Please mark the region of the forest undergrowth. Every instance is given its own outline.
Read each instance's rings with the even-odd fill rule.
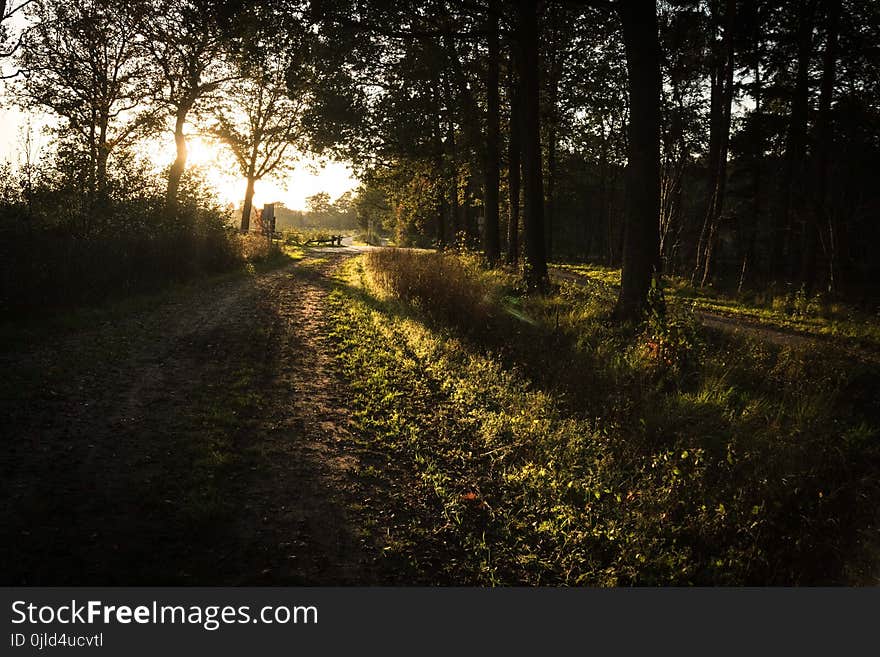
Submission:
[[[421,508],[434,516],[412,521],[422,539],[432,541],[443,555],[437,581],[467,584],[666,585],[764,585],[877,584],[878,539],[880,388],[875,364],[842,360],[837,352],[813,347],[775,345],[702,327],[685,304],[669,303],[660,289],[652,290],[649,317],[642,323],[621,326],[610,322],[614,291],[602,280],[563,286],[547,296],[527,296],[510,274],[482,269],[474,257],[384,249],[347,262],[339,272],[339,285],[329,298],[338,363],[352,390],[355,424],[363,440],[416,473],[413,494],[431,500]],[[386,545],[389,555],[405,560],[406,541]]]
[[[880,320],[877,313],[842,302],[826,294],[819,293],[807,294],[805,288],[770,286],[757,290],[723,291],[711,286],[701,287],[693,285],[684,276],[667,276],[666,280],[668,297],[695,310],[761,324],[775,329],[817,338],[832,338],[840,344],[880,353]],[[620,269],[590,264],[554,264],[554,268],[596,281],[614,288],[620,285]]]

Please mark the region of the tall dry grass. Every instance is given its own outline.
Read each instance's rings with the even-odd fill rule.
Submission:
[[[369,252],[366,256],[366,267],[377,287],[387,293],[417,307],[436,321],[455,326],[479,326],[491,323],[497,315],[499,287],[492,282],[492,273],[481,270],[477,259],[441,253],[400,249],[385,249]]]

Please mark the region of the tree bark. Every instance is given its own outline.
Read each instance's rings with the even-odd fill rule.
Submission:
[[[826,202],[833,132],[831,117],[831,110],[836,74],[836,66],[839,22],[841,10],[841,0],[826,0],[827,11],[826,40],[820,89],[819,107],[816,125],[816,142],[814,200],[813,211],[807,220],[801,278],[807,294],[811,294],[816,284],[817,262],[820,232],[827,228],[829,236],[834,233]],[[829,280],[833,283],[833,254],[829,254]]]
[[[659,242],[660,273],[670,274],[675,272],[677,250],[679,245],[679,238],[683,229],[681,213],[684,175],[690,156],[683,125],[684,105],[679,82],[676,76],[671,76],[672,100],[675,108],[670,111],[678,113],[671,115],[669,132],[664,132],[661,140],[663,151],[661,165],[660,200],[660,228]]]
[[[250,229],[250,218],[252,210],[255,182],[255,178],[252,176],[247,176],[247,184],[245,197],[243,207],[241,222],[241,233],[247,233]]]
[[[166,209],[172,214],[176,212],[177,206],[177,197],[180,181],[184,172],[188,154],[186,138],[184,128],[189,107],[181,105],[176,112],[174,136],[176,148],[176,157],[169,171],[166,195]]]
[[[93,200],[92,213],[94,216],[90,221],[94,222],[97,220],[99,226],[103,226],[109,217],[110,211],[110,199],[108,181],[108,164],[110,152],[110,146],[107,142],[107,130],[105,126],[102,126],[99,133],[99,141],[97,151],[96,174],[96,179],[97,189],[95,198]]]
[[[488,10],[488,61],[487,84],[487,118],[484,205],[485,209],[484,224],[484,247],[486,259],[491,267],[497,263],[500,254],[499,215],[499,196],[500,124],[499,75],[500,61],[498,25],[499,21],[499,0],[490,0]]]
[[[779,216],[782,223],[778,226],[774,248],[774,278],[792,282],[794,278],[794,264],[797,259],[796,238],[796,222],[802,214],[802,198],[804,194],[804,161],[806,150],[807,117],[809,106],[809,67],[812,49],[812,35],[816,0],[801,0],[798,5],[798,26],[796,83],[791,103],[790,120],[786,143],[784,171],[781,178],[783,206]]]
[[[558,51],[553,53],[550,65],[546,67],[547,73],[547,98],[545,115],[547,124],[547,180],[545,197],[546,243],[546,257],[551,260],[554,247],[554,234],[556,215],[557,161],[559,113],[558,109],[559,95],[559,85],[563,70],[564,63],[562,55]],[[555,51],[559,45],[559,34],[555,27],[551,42]],[[555,17],[554,26],[559,18]]]
[[[627,63],[630,116],[628,147],[627,194],[621,285],[614,316],[623,320],[636,319],[643,311],[659,255],[659,181],[660,95],[661,88],[659,40],[655,0],[631,0],[617,5],[622,24]]]
[[[433,86],[434,105],[433,128],[434,170],[438,181],[445,181],[444,168],[444,162],[441,109],[438,85]],[[442,182],[438,182],[436,237],[439,249],[443,249],[447,244],[446,227],[447,201],[445,186]]]
[[[762,165],[764,157],[764,138],[761,66],[761,38],[760,27],[756,22],[755,61],[752,94],[755,103],[754,116],[754,138],[751,167],[752,181],[752,211],[751,224],[745,232],[743,250],[742,263],[738,291],[741,291],[750,280],[754,280],[753,272],[756,268],[756,245],[758,228],[761,224],[762,210]]]
[[[102,206],[106,200],[108,185],[108,177],[107,168],[110,151],[110,146],[107,140],[109,117],[103,112],[101,118],[98,128],[98,135],[96,167],[96,182],[97,202]]]
[[[710,126],[709,198],[698,250],[695,274],[699,274],[701,287],[706,285],[709,279],[726,188],[727,157],[730,133],[734,69],[734,31],[736,15],[736,0],[727,0],[725,13],[724,44],[724,56],[714,68],[711,102]]]
[[[449,220],[450,242],[456,245],[463,222],[461,216],[459,200],[459,185],[458,152],[454,116],[454,104],[455,100],[452,91],[448,73],[443,78],[443,85],[446,101],[446,143],[449,160],[448,171],[449,182],[448,186],[449,202]]]
[[[601,142],[598,169],[599,167],[598,204],[600,220],[597,224],[601,238],[601,251],[605,258],[606,265],[611,266],[614,259],[612,232],[610,221],[610,212],[608,176],[608,153],[610,136],[606,138],[603,119],[603,137]]]
[[[546,207],[547,240],[546,245],[547,259],[552,258],[554,243],[553,235],[556,210],[557,155],[557,137],[555,125],[551,125],[548,135],[547,154],[547,174]]]
[[[107,175],[107,168],[109,156],[109,149],[106,143],[100,143],[98,149],[96,170],[97,188],[97,194],[99,201],[103,201],[107,193],[108,182]]]
[[[525,277],[527,286],[532,289],[542,289],[546,286],[547,274],[544,234],[542,160],[540,138],[539,96],[540,92],[537,18],[537,2],[533,0],[519,0],[519,16],[518,35],[521,54],[521,67],[520,74],[522,106],[523,171],[525,260]]]
[[[89,168],[87,178],[87,187],[92,203],[97,194],[97,159],[98,155],[97,132],[94,117],[96,112],[92,111],[92,121],[89,127]]]
[[[521,102],[519,90],[519,83],[516,77],[515,55],[512,49],[510,60],[510,87],[509,92],[510,106],[508,156],[508,188],[509,192],[508,207],[507,248],[507,263],[514,266],[518,265],[519,257],[520,194],[521,190],[521,134],[523,129],[521,123]]]
[[[469,248],[478,248],[481,240],[478,222],[478,212],[470,200],[478,197],[480,193],[479,184],[472,168],[469,166],[465,182],[465,201],[463,207]]]

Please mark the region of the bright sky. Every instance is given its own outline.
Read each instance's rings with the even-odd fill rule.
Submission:
[[[359,182],[352,177],[351,169],[343,163],[331,161],[322,164],[290,149],[288,160],[290,167],[278,178],[268,178],[258,181],[255,186],[254,206],[259,207],[266,203],[279,202],[292,209],[306,209],[306,198],[319,192],[327,192],[333,200],[357,186]],[[188,136],[188,166],[197,166],[203,168],[209,181],[216,189],[223,203],[240,205],[243,201],[247,181],[238,174],[236,164],[230,152],[221,143],[197,136]],[[168,166],[176,156],[172,133],[168,132],[166,140],[145,143],[142,149],[158,168]]]
[[[323,164],[291,150],[289,160],[291,168],[278,178],[267,178],[256,183],[254,205],[260,208],[264,203],[279,202],[292,209],[306,209],[306,198],[319,192],[327,192],[333,200],[359,184],[345,163],[330,161]],[[216,188],[222,203],[239,205],[243,202],[246,180],[237,173],[237,168],[231,155],[223,145],[197,136],[190,136],[188,140],[189,151],[188,166],[202,166],[210,183]],[[14,108],[0,107],[0,162],[7,161],[16,166],[21,160],[23,138],[28,116]],[[169,166],[176,154],[172,134],[168,132],[155,140],[142,145],[140,149],[159,170]],[[47,138],[39,132],[46,121],[46,115],[35,114],[31,119],[34,156],[39,160],[41,152],[47,149]]]
[[[327,192],[333,200],[359,184],[346,164],[332,161],[322,164],[310,158],[305,158],[291,149],[289,159],[290,167],[280,176],[259,181],[255,185],[254,206],[260,208],[264,203],[281,202],[291,209],[306,209],[305,198],[320,192]],[[188,164],[205,167],[206,177],[217,190],[223,204],[233,203],[238,206],[243,203],[246,185],[245,179],[238,175],[235,163],[227,149],[220,144],[192,136],[189,140],[189,153]],[[22,160],[22,144],[28,117],[15,107],[4,107],[6,100],[3,87],[0,82],[0,161],[18,165]],[[156,139],[155,143],[144,144],[142,149],[159,171],[169,167],[175,156],[173,134],[169,131]],[[39,161],[41,152],[49,151],[47,140],[40,130],[50,119],[41,112],[35,112],[30,118],[32,129],[32,159]],[[7,24],[13,33],[24,25],[24,14],[18,11]],[[2,60],[0,64],[0,72],[8,73],[9,60]],[[195,131],[190,126],[188,135]],[[17,2],[6,9],[21,4]]]

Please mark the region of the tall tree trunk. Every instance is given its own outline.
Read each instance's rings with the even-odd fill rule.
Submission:
[[[546,195],[547,250],[547,259],[552,258],[554,242],[553,235],[556,210],[557,155],[557,137],[555,125],[551,125],[548,135],[547,164],[547,171],[548,175]]]
[[[521,101],[519,89],[519,83],[516,77],[515,55],[512,48],[510,59],[509,84],[510,109],[508,155],[508,188],[509,192],[508,205],[507,250],[507,263],[514,266],[518,265],[519,259],[520,194],[521,188],[521,135],[523,130],[521,115]]]
[[[243,206],[241,222],[241,233],[247,233],[250,229],[250,218],[252,210],[255,182],[255,178],[252,174],[247,177],[246,193]]]
[[[110,198],[108,180],[108,164],[111,148],[107,141],[107,125],[102,125],[99,132],[99,141],[97,150],[96,173],[96,184],[97,188],[92,211],[93,217],[90,221],[98,221],[99,226],[104,226],[110,215]]]
[[[542,162],[540,136],[539,96],[540,92],[537,17],[537,2],[533,0],[519,0],[519,16],[518,35],[521,51],[521,67],[520,71],[523,133],[523,170],[525,258],[526,262],[525,275],[527,286],[533,289],[543,289],[546,285],[547,273],[544,237]]]
[[[615,314],[618,319],[636,319],[644,309],[653,274],[657,266],[659,254],[659,181],[660,95],[661,89],[659,40],[655,0],[631,0],[617,5],[622,24],[627,64],[630,111],[627,178],[627,197],[621,283]]]
[[[449,183],[448,190],[449,195],[450,231],[451,231],[450,240],[454,247],[457,243],[461,233],[464,229],[464,223],[463,212],[459,197],[460,177],[456,139],[453,124],[448,125],[448,141],[450,149],[450,156],[448,166]]]
[[[102,203],[107,193],[107,161],[110,157],[110,146],[107,142],[107,130],[110,123],[110,117],[105,111],[101,116],[98,125],[98,150],[97,159],[95,165],[95,180],[97,187],[98,198]]]
[[[831,105],[835,83],[838,35],[841,6],[841,0],[826,0],[827,11],[826,42],[823,58],[823,69],[820,87],[819,109],[816,125],[816,142],[814,200],[814,208],[807,220],[805,245],[801,277],[807,293],[812,293],[815,286],[818,263],[817,258],[820,232],[827,229],[829,237],[834,233],[826,202],[833,131],[831,116]],[[829,253],[829,280],[833,282],[833,253]]]
[[[491,267],[496,264],[500,255],[499,214],[500,123],[499,76],[500,61],[498,24],[499,20],[499,0],[490,0],[488,11],[488,50],[486,150],[484,204],[485,209],[484,224],[484,246],[486,258]]]
[[[477,179],[472,167],[469,166],[465,183],[465,202],[463,207],[465,215],[465,224],[468,236],[468,248],[479,248],[480,238],[480,234],[478,222],[478,213],[471,200],[478,197],[480,191]],[[473,158],[470,159],[472,164]]]
[[[105,113],[101,118],[98,128],[98,136],[96,160],[96,205],[94,210],[98,216],[103,219],[107,210],[108,196],[108,163],[110,152],[110,145],[108,142],[108,134],[109,116]]]
[[[798,4],[798,26],[796,83],[791,103],[790,120],[786,143],[784,171],[781,179],[783,204],[780,218],[783,223],[777,232],[775,248],[777,260],[775,264],[775,278],[784,277],[787,282],[793,282],[795,261],[797,260],[796,223],[803,215],[802,199],[804,195],[807,118],[809,105],[809,68],[812,50],[812,35],[816,0],[801,0]]]
[[[434,99],[433,133],[432,137],[433,141],[435,175],[439,181],[445,180],[444,169],[444,161],[441,116],[440,97],[436,84],[433,89]],[[436,237],[439,248],[444,248],[447,242],[446,229],[447,199],[445,186],[442,182],[438,182]]]
[[[599,165],[599,199],[598,204],[599,210],[598,214],[600,218],[599,226],[601,237],[602,252],[606,259],[606,265],[610,266],[614,258],[612,232],[610,224],[610,212],[608,174],[608,155],[610,134],[606,139],[603,119],[602,129],[603,133],[600,150]]]
[[[758,230],[761,224],[762,208],[762,163],[765,156],[762,95],[760,26],[755,21],[759,31],[756,36],[756,57],[753,78],[752,95],[755,103],[754,116],[754,134],[752,158],[752,211],[751,224],[746,231],[738,291],[742,290],[744,286],[750,279],[754,280],[753,270],[755,269],[756,245]]]
[[[109,156],[109,148],[107,143],[100,143],[98,149],[96,170],[97,192],[98,200],[103,201],[107,195],[108,185],[108,177],[107,168]]]
[[[189,109],[189,105],[181,104],[176,113],[174,135],[176,150],[176,157],[169,171],[166,195],[166,209],[173,214],[177,208],[177,197],[180,181],[185,168],[188,153],[184,127]]]
[[[559,82],[562,75],[563,63],[563,56],[558,52],[553,52],[550,64],[547,68],[548,75],[547,86],[547,99],[545,116],[547,124],[547,182],[545,198],[545,212],[547,237],[546,246],[548,259],[552,258],[556,212],[557,160],[558,134],[558,110]],[[559,17],[554,16],[554,32],[550,43],[557,43],[559,39],[555,24]]]
[[[709,196],[697,258],[701,286],[705,286],[709,279],[723,206],[726,187],[727,156],[729,141],[733,92],[734,62],[734,31],[736,16],[736,0],[727,0],[725,14],[724,42],[723,57],[714,70],[711,106],[709,190]]]
[[[447,17],[443,42],[446,46],[448,67],[454,78],[462,108],[461,123],[465,143],[463,148],[464,158],[468,165],[467,179],[465,183],[465,197],[462,212],[461,228],[467,233],[468,242],[479,241],[479,231],[477,226],[476,215],[470,201],[481,180],[486,178],[482,170],[484,146],[482,138],[478,105],[464,69],[459,58]],[[443,4],[443,12],[447,11]]]
[[[661,166],[660,223],[660,240],[659,249],[660,253],[661,273],[674,273],[674,256],[677,245],[677,239],[670,248],[671,237],[681,233],[680,211],[684,170],[688,159],[687,147],[683,126],[683,102],[678,79],[672,75],[671,80],[672,99],[674,104],[670,118],[664,121],[671,127],[661,135],[663,152]]]
[[[97,156],[98,152],[97,135],[97,129],[95,119],[95,113],[92,109],[91,116],[92,120],[89,129],[89,168],[87,176],[87,189],[90,203],[93,203],[97,193]]]
[[[459,200],[459,185],[458,152],[453,109],[455,100],[452,91],[448,73],[443,76],[446,104],[446,129],[447,151],[449,155],[448,171],[449,181],[448,191],[449,195],[449,207],[450,219],[449,224],[450,240],[454,246],[457,241],[459,232],[462,228],[463,222],[461,216]]]
[[[691,276],[691,284],[695,285],[703,267],[703,260],[705,253],[712,208],[714,204],[714,194],[718,164],[719,148],[718,131],[720,124],[721,93],[719,69],[718,65],[712,65],[710,76],[709,144],[708,150],[707,183],[707,208],[703,216],[703,221],[697,245],[694,269]]]

